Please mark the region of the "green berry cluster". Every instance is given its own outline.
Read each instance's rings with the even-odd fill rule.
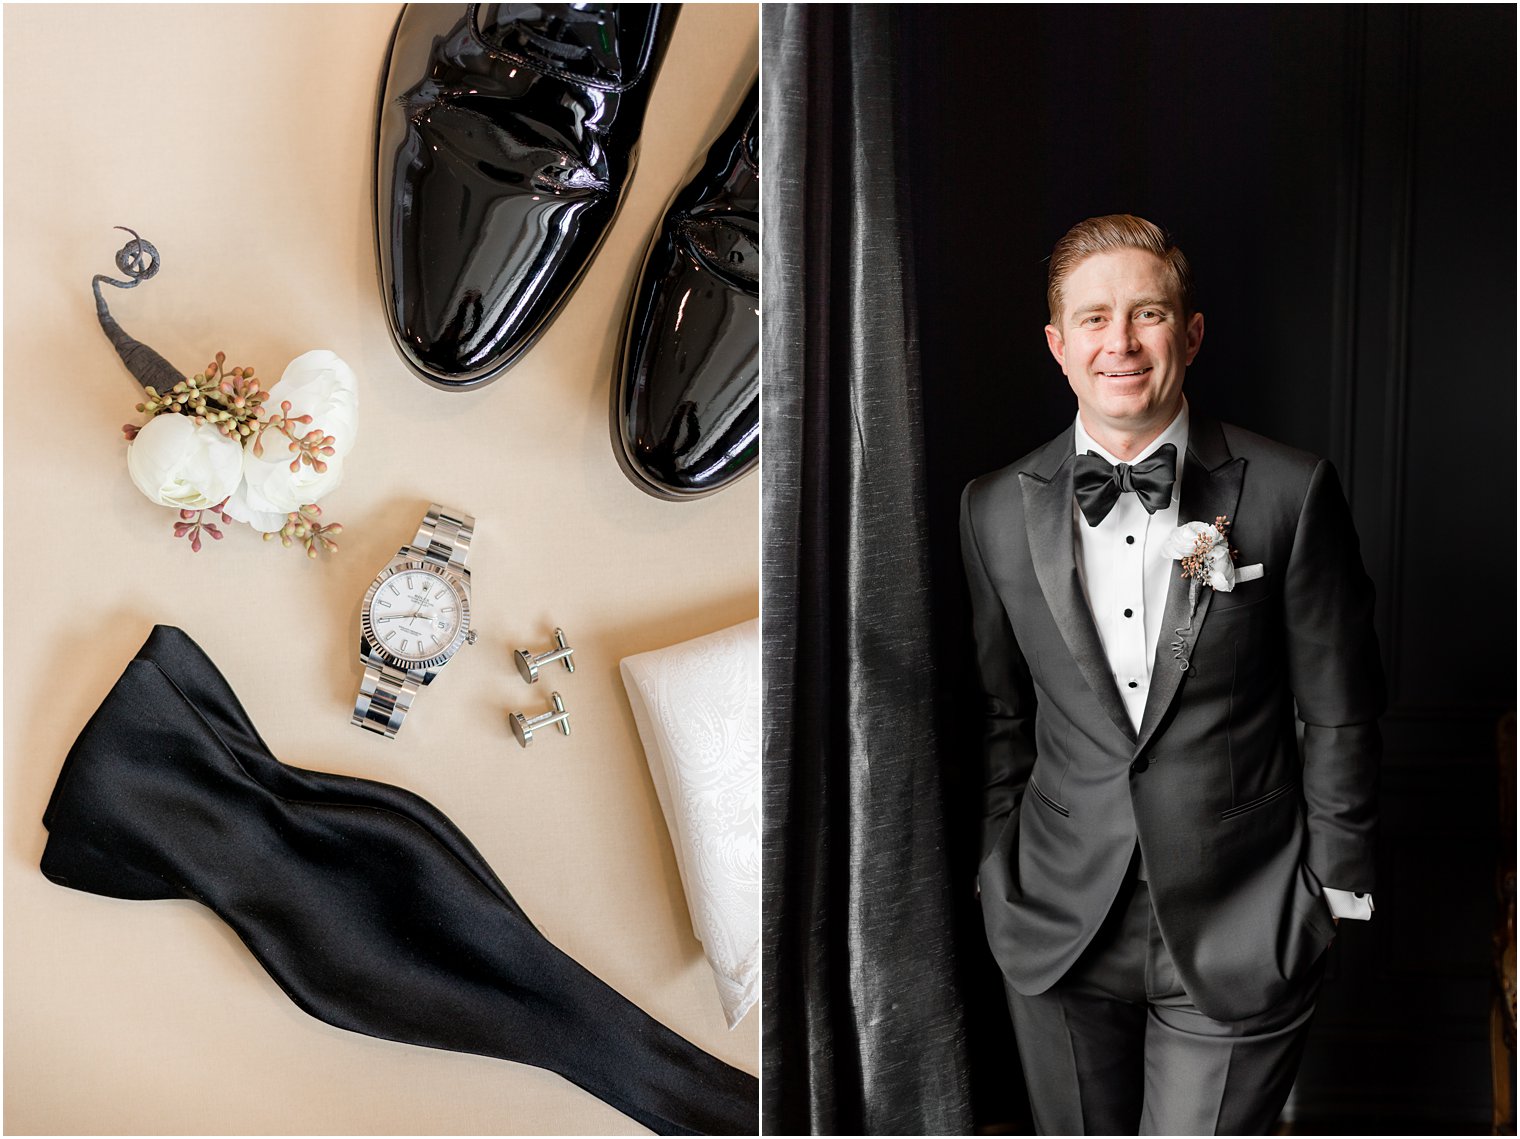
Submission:
[[[241,440],[257,432],[267,394],[263,391],[252,367],[236,367],[225,371],[225,354],[219,351],[205,371],[178,383],[168,392],[160,393],[152,386],[145,388],[146,399],[135,406],[138,411],[150,414],[176,413],[190,415],[197,424],[211,423],[223,434]]]
[[[340,523],[320,524],[317,520],[321,515],[320,507],[315,504],[306,504],[287,516],[287,521],[279,533],[264,533],[264,540],[269,541],[278,537],[284,547],[288,548],[297,543],[303,544],[309,558],[317,558],[320,549],[331,553],[337,550],[337,543],[333,539],[344,530]]]

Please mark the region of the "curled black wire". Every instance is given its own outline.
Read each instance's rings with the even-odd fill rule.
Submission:
[[[122,281],[98,274],[92,280],[92,285],[103,282],[125,289],[134,287],[142,281],[150,279],[158,273],[160,266],[160,256],[155,246],[140,237],[135,230],[122,226],[115,227],[132,235],[132,240],[126,243],[115,255],[115,264],[130,280]]]
[[[155,246],[128,227],[116,226],[131,235],[131,239],[115,254],[115,265],[129,280],[119,280],[99,273],[91,279],[99,323],[128,369],[142,387],[152,387],[161,394],[169,391],[185,378],[156,351],[127,334],[110,312],[100,288],[102,282],[124,290],[132,288],[156,275],[161,265],[160,256]]]

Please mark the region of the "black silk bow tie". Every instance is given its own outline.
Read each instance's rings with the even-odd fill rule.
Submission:
[[[43,819],[49,833],[40,869],[59,885],[125,900],[189,898],[213,909],[256,954],[259,962],[304,1011],[337,1027],[383,1039],[506,1059],[555,1071],[660,1135],[757,1134],[759,1081],[703,1052],[640,1010],[548,942],[472,844],[434,805],[396,786],[284,765],[270,753],[225,679],[195,643],[177,628],[158,626],[83,730],[66,760]]]
[[[1109,513],[1121,494],[1128,491],[1136,493],[1147,513],[1152,514],[1170,503],[1175,479],[1177,447],[1166,443],[1144,461],[1133,465],[1124,463],[1113,466],[1095,452],[1076,456],[1074,472],[1074,491],[1079,507],[1090,526],[1096,527]]]

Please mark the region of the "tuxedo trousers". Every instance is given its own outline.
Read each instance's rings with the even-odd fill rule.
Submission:
[[[1027,996],[1006,988],[1037,1133],[1070,1135],[1141,1134],[1150,1135],[1269,1134],[1290,1091],[1302,1055],[1324,965],[1323,955],[1285,1001],[1241,1022],[1209,1019],[1194,1006],[1176,975],[1154,915],[1147,886],[1132,869],[1101,928],[1068,973],[1044,994]]]

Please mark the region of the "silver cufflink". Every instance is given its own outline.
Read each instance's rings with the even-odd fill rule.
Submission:
[[[531,744],[535,730],[557,724],[564,735],[570,735],[569,715],[565,708],[561,695],[557,692],[552,692],[554,710],[528,720],[522,713],[513,712],[510,716],[511,727],[520,745],[525,748]]]
[[[562,660],[567,670],[572,674],[575,670],[572,658],[574,650],[566,644],[562,628],[556,628],[554,634],[557,648],[535,656],[529,649],[518,649],[514,655],[515,662],[525,682],[532,684],[538,680],[540,667]]]

